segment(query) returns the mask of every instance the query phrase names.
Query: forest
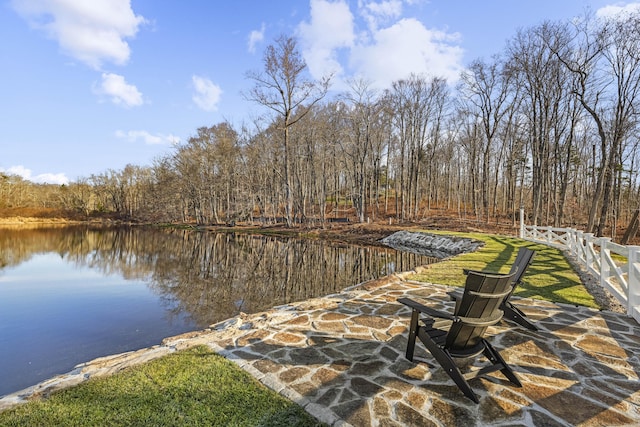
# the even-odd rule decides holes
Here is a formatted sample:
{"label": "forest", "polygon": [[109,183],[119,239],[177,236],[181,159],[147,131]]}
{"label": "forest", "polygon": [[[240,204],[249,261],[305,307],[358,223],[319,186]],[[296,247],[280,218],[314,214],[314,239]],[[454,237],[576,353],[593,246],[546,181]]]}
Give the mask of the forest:
{"label": "forest", "polygon": [[566,22],[546,22],[518,31],[495,56],[473,60],[454,83],[437,76],[411,74],[381,90],[362,78],[348,81],[348,90],[329,96],[333,76],[312,80],[294,36],[282,35],[264,50],[263,69],[245,73],[250,89],[243,94],[247,101],[263,106],[265,117],[236,127],[228,121],[198,128],[193,135],[148,166],[128,165],[121,170],[108,170],[64,185],[36,184],[13,175],[0,174],[0,208],[26,207],[55,209],[87,215],[107,214],[133,221],[208,224],[233,224],[244,221],[323,224],[333,220],[418,222],[440,211],[477,222],[517,222],[520,208],[525,210],[529,224],[573,227],[603,235],[627,224],[640,204],[638,116],[640,101],[640,14],[623,14],[608,19],[588,15]]}

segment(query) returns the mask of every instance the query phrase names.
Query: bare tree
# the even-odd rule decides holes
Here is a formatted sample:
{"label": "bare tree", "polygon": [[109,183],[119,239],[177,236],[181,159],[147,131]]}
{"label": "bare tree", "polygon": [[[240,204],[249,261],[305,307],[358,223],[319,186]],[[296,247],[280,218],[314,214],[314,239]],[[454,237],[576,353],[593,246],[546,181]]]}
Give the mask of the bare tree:
{"label": "bare tree", "polygon": [[547,43],[562,63],[577,79],[573,92],[595,124],[600,142],[600,162],[587,227],[591,230],[595,225],[598,206],[600,206],[600,215],[595,232],[602,236],[613,196],[616,173],[622,166],[623,144],[637,124],[637,114],[640,98],[640,35],[637,30],[640,25],[640,13],[620,14],[600,21],[588,16],[575,24],[572,34],[567,40],[547,39]]}
{"label": "bare tree", "polygon": [[534,223],[548,218],[550,201],[555,197],[552,186],[552,174],[554,159],[554,147],[563,137],[562,132],[566,132],[566,128],[556,125],[567,119],[564,114],[568,101],[567,93],[570,89],[565,70],[544,40],[548,37],[555,37],[557,33],[556,28],[544,24],[540,26],[520,31],[509,45],[510,60],[514,71],[519,74],[518,80],[522,97],[521,112],[526,119],[531,156],[531,182],[532,214]]}
{"label": "bare tree", "polygon": [[291,156],[289,144],[289,132],[291,127],[307,115],[310,109],[326,95],[329,87],[330,77],[323,78],[320,82],[309,80],[303,74],[306,68],[306,64],[297,46],[296,40],[292,37],[281,35],[274,44],[267,47],[264,54],[264,70],[260,72],[248,72],[247,77],[256,83],[247,95],[248,99],[269,108],[278,115],[282,133],[282,142],[284,150],[284,174],[286,213],[287,226],[291,226],[293,222],[293,196],[291,166]]}
{"label": "bare tree", "polygon": [[482,164],[482,204],[485,221],[489,222],[489,202],[490,196],[489,191],[491,167],[491,162],[494,141],[502,121],[509,109],[510,81],[514,74],[505,71],[499,58],[495,57],[490,64],[480,60],[473,61],[467,71],[463,72],[461,80],[461,90],[466,100],[475,107],[473,112],[480,117],[480,124],[483,131]]}
{"label": "bare tree", "polygon": [[404,219],[417,217],[419,210],[419,204],[421,191],[420,178],[425,168],[429,166],[432,160],[433,150],[438,141],[439,127],[448,94],[446,90],[446,82],[440,78],[430,78],[412,74],[406,79],[402,79],[392,83],[392,88],[387,94],[388,103],[394,112],[394,127],[399,143],[395,157],[397,170],[396,171],[396,214],[398,218]]}
{"label": "bare tree", "polygon": [[343,96],[348,109],[345,113],[348,123],[342,147],[344,153],[349,160],[354,189],[352,198],[359,221],[364,223],[366,215],[368,178],[373,177],[372,173],[373,163],[372,158],[374,146],[378,145],[377,141],[373,141],[380,136],[374,131],[378,124],[378,118],[382,111],[382,106],[377,100],[377,93],[371,87],[371,83],[361,79],[350,82],[351,90]]}

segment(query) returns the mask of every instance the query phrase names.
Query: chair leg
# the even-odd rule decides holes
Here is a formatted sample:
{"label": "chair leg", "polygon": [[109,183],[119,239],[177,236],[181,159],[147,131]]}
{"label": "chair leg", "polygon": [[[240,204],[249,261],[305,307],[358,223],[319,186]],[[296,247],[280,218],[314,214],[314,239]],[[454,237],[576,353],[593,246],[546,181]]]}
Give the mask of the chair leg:
{"label": "chair leg", "polygon": [[526,318],[526,315],[520,310],[508,302],[501,307],[504,313],[503,317],[516,323],[528,329],[533,331],[537,331],[538,327]]}
{"label": "chair leg", "polygon": [[476,403],[479,403],[479,399],[470,386],[462,373],[455,363],[450,354],[443,349],[432,340],[422,328],[418,330],[418,337],[440,365],[464,394],[467,397]]}
{"label": "chair leg", "polygon": [[514,384],[519,387],[522,387],[522,385],[515,373],[502,357],[498,351],[493,348],[490,343],[483,339],[484,347],[483,353],[489,360],[493,365],[502,366],[500,370],[506,378],[507,378]]}
{"label": "chair leg", "polygon": [[413,361],[413,358],[418,327],[419,317],[419,313],[417,310],[413,310],[412,313],[410,324],[408,339],[406,350],[406,357],[409,361]]}

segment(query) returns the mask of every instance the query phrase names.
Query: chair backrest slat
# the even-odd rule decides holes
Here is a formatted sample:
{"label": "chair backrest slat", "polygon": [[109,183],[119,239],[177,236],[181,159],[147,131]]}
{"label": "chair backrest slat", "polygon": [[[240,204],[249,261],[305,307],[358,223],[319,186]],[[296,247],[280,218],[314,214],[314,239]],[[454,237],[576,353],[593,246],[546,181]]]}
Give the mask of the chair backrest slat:
{"label": "chair backrest slat", "polygon": [[513,279],[514,283],[510,295],[505,299],[508,300],[511,296],[516,288],[520,283],[523,277],[529,266],[532,262],[535,255],[535,251],[525,247],[521,247],[518,252],[515,260],[511,267],[510,273],[515,273]]}
{"label": "chair backrest slat", "polygon": [[513,264],[511,268],[511,273],[515,272],[517,273],[514,278],[516,283],[520,282],[527,268],[531,263],[536,252],[526,247],[521,247],[518,252]]}
{"label": "chair backrest slat", "polygon": [[[471,271],[467,276],[464,292],[461,300],[456,309],[455,316],[471,319],[478,319],[495,318],[495,324],[502,318],[502,313],[499,308],[514,283],[515,272],[503,275],[487,274]],[[477,326],[456,321],[451,327],[448,334],[445,346],[453,351],[460,350],[460,351],[477,346],[486,331],[487,325]]]}

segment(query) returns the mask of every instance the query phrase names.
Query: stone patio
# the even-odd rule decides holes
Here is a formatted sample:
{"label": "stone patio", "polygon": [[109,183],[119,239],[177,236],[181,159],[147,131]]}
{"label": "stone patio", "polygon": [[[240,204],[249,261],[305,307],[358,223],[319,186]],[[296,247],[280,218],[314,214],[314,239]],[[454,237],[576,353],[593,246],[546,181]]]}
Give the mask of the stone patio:
{"label": "stone patio", "polygon": [[239,316],[200,332],[166,339],[161,346],[89,362],[70,373],[0,400],[0,408],[85,380],[89,377],[108,374],[128,365],[142,362],[179,349],[203,343],[239,365],[269,387],[303,406],[312,415],[331,426],[515,426],[611,426],[640,425],[640,327],[632,318],[616,313],[526,299],[512,299],[541,328],[536,333],[503,321],[489,330],[489,339],[514,369],[523,383],[523,388],[516,388],[498,372],[487,378],[475,379],[469,382],[481,400],[477,405],[464,396],[432,357],[418,345],[414,364],[404,358],[410,310],[395,300],[403,295],[420,300],[437,309],[450,310],[453,304],[446,294],[450,287],[413,282],[406,279],[408,272],[364,284],[339,294],[280,307],[265,313]]}

